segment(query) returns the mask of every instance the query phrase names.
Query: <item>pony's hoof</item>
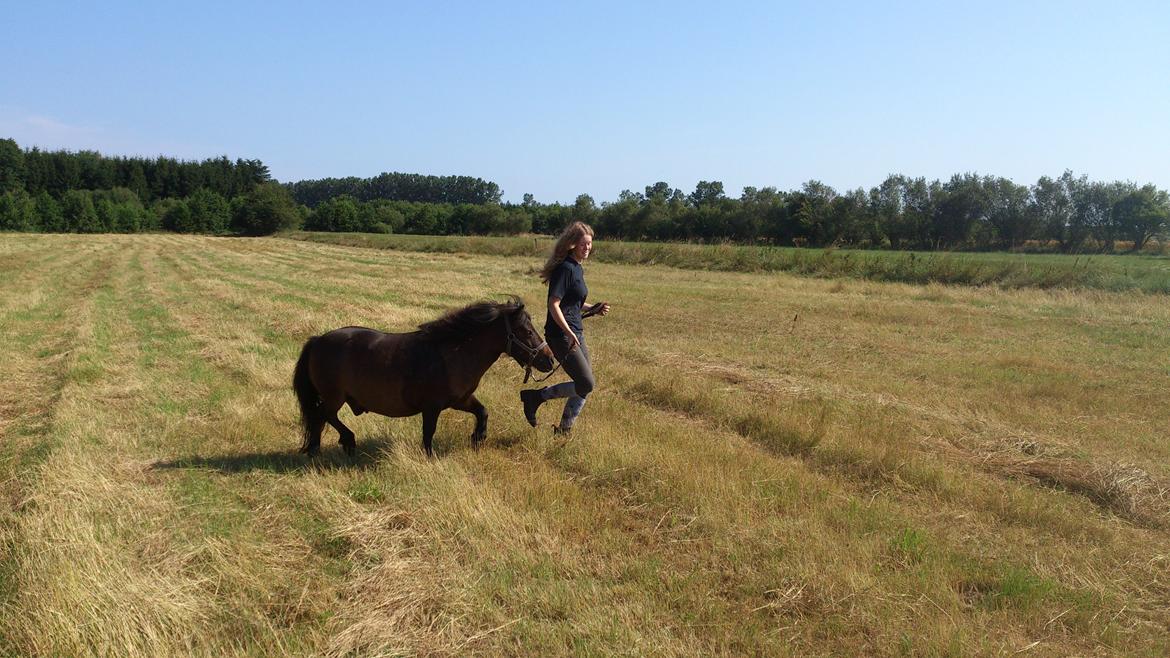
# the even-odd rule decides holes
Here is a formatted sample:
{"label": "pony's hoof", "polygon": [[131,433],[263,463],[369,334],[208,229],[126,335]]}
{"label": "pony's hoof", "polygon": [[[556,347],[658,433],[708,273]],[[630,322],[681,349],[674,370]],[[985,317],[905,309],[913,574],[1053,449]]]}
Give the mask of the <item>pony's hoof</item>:
{"label": "pony's hoof", "polygon": [[356,442],[352,441],[348,442],[345,442],[341,444],[344,451],[347,456],[353,458],[356,454]]}

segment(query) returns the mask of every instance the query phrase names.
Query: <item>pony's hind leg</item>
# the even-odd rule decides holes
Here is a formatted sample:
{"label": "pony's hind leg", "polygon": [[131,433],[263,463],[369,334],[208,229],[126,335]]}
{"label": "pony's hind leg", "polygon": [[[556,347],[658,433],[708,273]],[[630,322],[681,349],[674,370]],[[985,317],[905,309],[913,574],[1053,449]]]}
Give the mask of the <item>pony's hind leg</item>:
{"label": "pony's hind leg", "polygon": [[434,458],[433,447],[433,437],[436,430],[438,417],[441,410],[430,409],[422,412],[423,445],[428,458]]}
{"label": "pony's hind leg", "polygon": [[319,417],[306,418],[304,422],[305,427],[304,442],[300,451],[314,457],[319,451],[321,436],[326,420]]}
{"label": "pony's hind leg", "polygon": [[333,428],[337,430],[340,436],[339,442],[348,456],[353,457],[356,452],[356,446],[355,433],[342,423],[335,412],[328,417],[327,421]]}

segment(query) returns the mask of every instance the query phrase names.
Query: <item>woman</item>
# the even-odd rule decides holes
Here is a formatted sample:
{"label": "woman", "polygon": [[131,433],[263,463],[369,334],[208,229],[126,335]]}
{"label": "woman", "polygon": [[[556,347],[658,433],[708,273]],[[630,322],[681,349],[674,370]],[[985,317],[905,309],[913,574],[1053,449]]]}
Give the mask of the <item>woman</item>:
{"label": "woman", "polygon": [[548,260],[540,273],[542,280],[548,283],[548,312],[545,325],[545,337],[550,347],[572,381],[539,389],[523,390],[520,394],[526,419],[534,428],[537,424],[536,411],[543,402],[554,399],[567,398],[560,422],[554,428],[554,434],[567,435],[581,411],[589,394],[595,386],[588,349],[585,344],[582,320],[582,312],[606,315],[610,309],[607,303],[589,304],[585,302],[588,292],[583,275],[582,263],[588,258],[592,247],[593,229],[585,223],[578,221],[567,226],[558,239]]}

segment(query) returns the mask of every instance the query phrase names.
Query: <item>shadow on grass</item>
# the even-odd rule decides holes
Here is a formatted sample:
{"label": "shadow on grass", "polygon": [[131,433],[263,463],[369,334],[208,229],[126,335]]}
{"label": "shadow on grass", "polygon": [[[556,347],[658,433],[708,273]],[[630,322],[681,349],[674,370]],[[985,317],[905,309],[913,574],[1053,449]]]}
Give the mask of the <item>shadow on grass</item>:
{"label": "shadow on grass", "polygon": [[357,455],[351,458],[347,456],[338,444],[327,445],[323,443],[321,451],[316,457],[310,457],[293,449],[265,452],[243,453],[219,456],[190,455],[152,464],[151,469],[190,469],[213,470],[228,474],[256,471],[265,471],[277,473],[344,469],[361,470],[372,468],[391,448],[393,443],[390,437],[383,436],[357,441]]}

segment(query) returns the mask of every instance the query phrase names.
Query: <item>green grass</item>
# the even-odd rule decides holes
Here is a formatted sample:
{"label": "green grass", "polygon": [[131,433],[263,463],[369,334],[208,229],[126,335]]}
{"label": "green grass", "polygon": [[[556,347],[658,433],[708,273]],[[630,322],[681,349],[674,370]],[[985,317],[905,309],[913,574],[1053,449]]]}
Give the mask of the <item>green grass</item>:
{"label": "green grass", "polygon": [[[812,249],[724,244],[704,245],[695,244],[598,241],[592,259],[599,262],[630,264],[658,264],[681,268],[737,272],[784,272],[822,278],[844,277],[867,280],[923,284],[994,285],[1006,288],[1066,288],[1170,294],[1170,256],[1145,254],[1129,255],[1079,255],[943,252],[914,252],[838,249]],[[539,266],[553,243],[547,236],[531,237],[430,236],[347,233],[290,232],[283,237],[329,244],[438,253],[459,253],[527,257],[537,260],[532,265]]]}

